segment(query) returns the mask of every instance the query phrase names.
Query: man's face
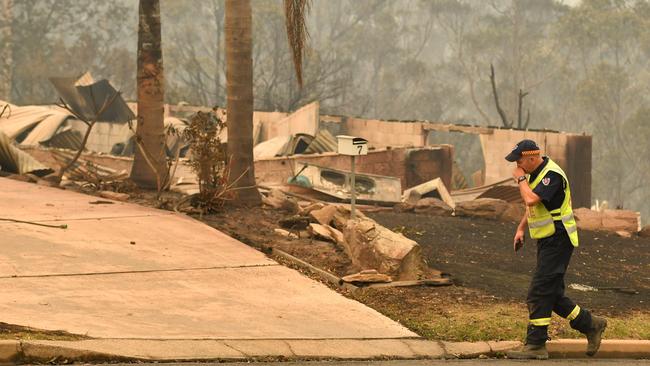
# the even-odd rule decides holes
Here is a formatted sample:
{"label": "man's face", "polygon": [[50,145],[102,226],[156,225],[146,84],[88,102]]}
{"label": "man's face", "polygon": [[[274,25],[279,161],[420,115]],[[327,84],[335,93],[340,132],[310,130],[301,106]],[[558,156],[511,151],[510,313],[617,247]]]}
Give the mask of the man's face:
{"label": "man's face", "polygon": [[530,173],[536,168],[535,160],[536,162],[536,160],[534,156],[527,156],[521,158],[516,162],[518,167],[519,167],[529,174]]}

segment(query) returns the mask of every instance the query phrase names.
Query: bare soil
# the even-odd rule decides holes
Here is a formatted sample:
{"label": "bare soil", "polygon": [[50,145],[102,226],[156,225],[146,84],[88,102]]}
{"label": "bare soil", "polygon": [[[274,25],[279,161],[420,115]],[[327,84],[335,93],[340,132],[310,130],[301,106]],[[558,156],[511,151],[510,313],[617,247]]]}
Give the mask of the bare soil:
{"label": "bare soil", "polygon": [[[416,241],[422,246],[423,254],[430,266],[451,274],[456,285],[478,290],[485,294],[507,301],[522,301],[525,297],[536,260],[536,242],[528,237],[522,250],[515,254],[512,247],[512,239],[517,224],[472,218],[446,217],[432,217],[408,213],[391,213],[387,212],[369,215],[381,224],[395,230]],[[650,310],[650,238],[633,237],[624,238],[614,234],[580,230],[580,247],[575,249],[565,281],[566,285],[576,283],[599,288],[633,288],[639,294],[631,294],[612,289],[587,292],[567,289],[567,295],[585,307],[607,314],[617,314]]]}
{"label": "bare soil", "polygon": [[[458,302],[480,306],[489,302],[520,303],[524,301],[531,276],[535,266],[536,242],[528,238],[523,249],[515,254],[512,249],[512,237],[517,224],[471,218],[439,217],[408,213],[379,212],[367,214],[383,225],[401,233],[420,244],[429,267],[450,275],[455,285],[450,287],[424,287],[391,291],[400,294],[398,300],[416,306],[418,302],[448,306]],[[617,235],[601,232],[580,231],[580,247],[575,250],[565,284],[577,283],[594,287],[619,288],[633,288],[638,294],[625,293],[615,289],[590,292],[567,289],[567,294],[582,306],[603,314],[618,315],[650,310],[650,239],[641,237],[623,238]],[[203,216],[201,220],[247,244],[258,247],[276,247],[313,265],[339,276],[351,274],[351,263],[341,248],[331,243],[306,238],[288,239],[274,232],[280,219],[289,215],[280,211],[261,208],[242,209],[233,207],[220,213]]]}

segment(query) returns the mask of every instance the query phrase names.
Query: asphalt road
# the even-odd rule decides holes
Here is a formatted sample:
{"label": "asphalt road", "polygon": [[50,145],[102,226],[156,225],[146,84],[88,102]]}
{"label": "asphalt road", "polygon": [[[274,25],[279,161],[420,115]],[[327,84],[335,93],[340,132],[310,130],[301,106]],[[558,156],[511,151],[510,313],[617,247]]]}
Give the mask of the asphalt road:
{"label": "asphalt road", "polygon": [[[263,362],[255,363],[261,366],[467,366],[506,365],[520,365],[523,363],[530,363],[542,365],[553,365],[586,366],[588,365],[603,366],[613,365],[618,366],[650,366],[650,360],[621,360],[577,359],[573,360],[567,359],[554,359],[542,361],[530,361],[495,359],[475,359],[471,360],[408,360],[386,361],[327,361],[317,362],[313,361],[309,362]],[[194,365],[207,366],[251,366],[252,363],[166,363],[165,366],[190,366]],[[154,363],[138,363],[137,366],[160,366],[160,364]],[[114,364],[111,366],[131,366],[134,364]]]}

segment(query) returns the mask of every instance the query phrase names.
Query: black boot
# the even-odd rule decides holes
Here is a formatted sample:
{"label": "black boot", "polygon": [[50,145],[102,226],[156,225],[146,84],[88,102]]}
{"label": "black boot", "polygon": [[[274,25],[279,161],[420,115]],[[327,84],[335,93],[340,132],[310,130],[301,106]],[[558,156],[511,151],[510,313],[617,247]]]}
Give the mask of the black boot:
{"label": "black boot", "polygon": [[527,344],[516,350],[508,351],[506,354],[508,358],[513,359],[530,359],[545,360],[549,358],[548,352],[546,348],[545,344],[537,345],[531,344]]}
{"label": "black boot", "polygon": [[605,330],[607,326],[607,320],[604,318],[596,316],[592,316],[592,325],[590,330],[585,333],[588,343],[586,354],[589,356],[594,356],[597,352],[601,344],[602,335]]}

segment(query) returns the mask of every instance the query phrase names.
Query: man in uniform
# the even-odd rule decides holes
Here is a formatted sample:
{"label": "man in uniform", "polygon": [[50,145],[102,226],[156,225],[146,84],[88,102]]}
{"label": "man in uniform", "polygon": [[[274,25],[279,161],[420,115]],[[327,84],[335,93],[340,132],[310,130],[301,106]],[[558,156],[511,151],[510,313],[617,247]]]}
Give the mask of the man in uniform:
{"label": "man in uniform", "polygon": [[553,312],[569,320],[571,327],[586,335],[588,342],[587,355],[594,356],[600,347],[602,335],[607,325],[606,319],[591,315],[589,311],[577,305],[564,294],[564,278],[574,247],[578,246],[577,226],[573,214],[571,204],[571,192],[568,180],[563,170],[549,158],[541,155],[541,150],[533,140],[523,140],[506,156],[506,160],[517,163],[513,176],[519,187],[520,193],[527,207],[527,211],[518,226],[514,239],[514,250],[519,250],[524,242],[524,230],[527,225],[531,237],[537,240],[537,264],[528,293],[527,300],[529,312],[529,321],[525,345],[521,349],[507,353],[509,358],[524,359],[548,359],[548,354],[545,344],[548,338],[547,329]]}

